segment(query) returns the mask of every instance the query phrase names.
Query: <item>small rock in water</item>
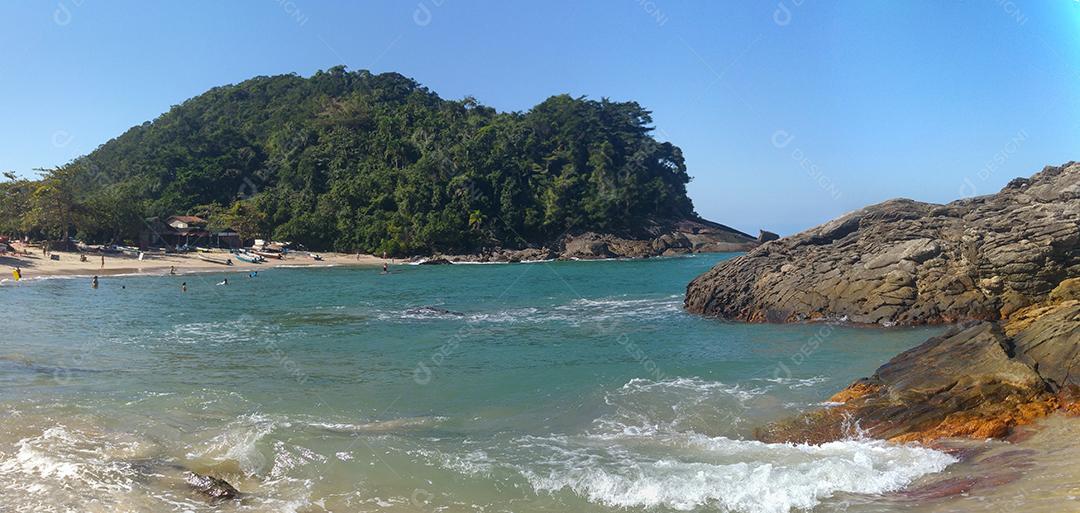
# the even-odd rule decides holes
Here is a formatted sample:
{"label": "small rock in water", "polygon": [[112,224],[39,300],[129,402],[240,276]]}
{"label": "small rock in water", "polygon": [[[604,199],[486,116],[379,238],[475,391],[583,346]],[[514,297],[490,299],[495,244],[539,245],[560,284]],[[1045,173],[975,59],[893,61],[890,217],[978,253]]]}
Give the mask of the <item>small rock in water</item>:
{"label": "small rock in water", "polygon": [[226,481],[211,476],[207,476],[188,471],[184,475],[185,482],[194,490],[203,494],[215,500],[222,500],[239,498],[241,493]]}
{"label": "small rock in water", "polygon": [[979,479],[969,476],[964,477],[955,477],[900,492],[899,496],[901,500],[919,502],[936,499],[951,497],[963,494],[968,492],[977,485]]}
{"label": "small rock in water", "polygon": [[456,312],[441,308],[432,306],[424,306],[422,307],[408,309],[405,313],[409,315],[441,315],[462,316],[465,314],[458,312]]}

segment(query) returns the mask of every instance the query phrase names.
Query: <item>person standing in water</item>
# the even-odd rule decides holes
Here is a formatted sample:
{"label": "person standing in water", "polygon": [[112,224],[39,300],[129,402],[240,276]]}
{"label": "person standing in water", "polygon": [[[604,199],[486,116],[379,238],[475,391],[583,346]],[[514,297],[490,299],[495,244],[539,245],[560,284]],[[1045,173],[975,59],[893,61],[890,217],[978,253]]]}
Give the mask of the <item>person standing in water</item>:
{"label": "person standing in water", "polygon": [[386,274],[389,272],[388,269],[388,264],[385,262],[384,261],[382,273]]}
{"label": "person standing in water", "polygon": [[181,289],[182,292],[187,292],[187,287],[186,282],[182,282]]}
{"label": "person standing in water", "polygon": [[98,276],[94,276],[92,280],[92,287],[93,289],[97,289],[99,284],[99,281]]}

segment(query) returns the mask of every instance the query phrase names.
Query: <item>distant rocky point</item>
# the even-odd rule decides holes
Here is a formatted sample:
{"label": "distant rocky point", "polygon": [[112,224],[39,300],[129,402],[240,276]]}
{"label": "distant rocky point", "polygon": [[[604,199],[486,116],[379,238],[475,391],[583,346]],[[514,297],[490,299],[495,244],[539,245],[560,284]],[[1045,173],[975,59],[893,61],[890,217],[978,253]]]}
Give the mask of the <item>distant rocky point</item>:
{"label": "distant rocky point", "polygon": [[550,247],[546,246],[533,248],[517,249],[496,248],[479,254],[461,255],[439,255],[429,258],[417,259],[425,263],[514,262],[552,260],[591,260],[617,258],[643,258],[701,253],[747,251],[760,245],[757,238],[727,226],[698,218],[662,223],[657,223],[632,234],[618,234],[587,232],[566,235]]}

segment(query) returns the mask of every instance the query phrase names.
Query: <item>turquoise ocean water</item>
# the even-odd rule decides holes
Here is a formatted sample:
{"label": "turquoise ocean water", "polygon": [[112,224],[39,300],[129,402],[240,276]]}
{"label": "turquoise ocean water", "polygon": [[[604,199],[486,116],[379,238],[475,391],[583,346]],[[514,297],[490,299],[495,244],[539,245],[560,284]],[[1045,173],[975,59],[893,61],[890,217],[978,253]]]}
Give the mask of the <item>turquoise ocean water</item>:
{"label": "turquoise ocean water", "polygon": [[[368,268],[266,269],[255,278],[231,273],[229,286],[216,286],[223,274],[102,278],[101,287],[92,291],[86,277],[34,280],[0,287],[5,322],[0,351],[0,511],[687,511],[787,512],[805,508],[833,511],[855,498],[889,493],[954,461],[940,452],[857,439],[821,446],[767,445],[751,441],[753,427],[812,407],[899,352],[923,341],[938,329],[870,329],[822,325],[746,325],[692,316],[681,310],[685,283],[730,254],[686,258],[625,261],[394,267],[388,276]],[[248,495],[238,504],[210,505],[184,488],[180,473],[186,468],[225,477]]]}

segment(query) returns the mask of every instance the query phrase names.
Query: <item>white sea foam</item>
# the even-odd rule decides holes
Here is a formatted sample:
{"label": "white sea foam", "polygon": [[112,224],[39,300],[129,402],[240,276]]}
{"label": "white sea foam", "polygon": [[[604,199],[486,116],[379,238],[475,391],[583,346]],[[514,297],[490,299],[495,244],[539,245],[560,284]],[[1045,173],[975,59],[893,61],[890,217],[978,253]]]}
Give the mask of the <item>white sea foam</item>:
{"label": "white sea foam", "polygon": [[768,378],[761,378],[759,380],[787,386],[793,388],[800,388],[807,387],[822,383],[829,381],[830,378],[826,376],[814,376],[809,378],[786,378],[782,377]]}
{"label": "white sea foam", "polygon": [[682,312],[682,301],[671,298],[658,299],[646,298],[633,299],[619,298],[582,299],[573,300],[568,304],[555,307],[552,313],[552,318],[571,321],[585,321],[592,322],[622,319],[645,320],[677,314]]}
{"label": "white sea foam", "polygon": [[420,429],[434,426],[445,421],[446,417],[430,416],[428,417],[416,417],[392,419],[388,420],[359,423],[312,421],[307,424],[311,426],[331,431],[351,433],[373,433],[392,432],[411,429]]}
{"label": "white sea foam", "polygon": [[426,448],[418,448],[407,453],[419,457],[431,464],[465,475],[474,476],[485,476],[490,475],[493,469],[500,463],[490,457],[486,451],[478,449],[464,453],[448,453]]}
{"label": "white sea foam", "polygon": [[756,387],[706,380],[695,377],[680,377],[661,380],[634,378],[621,387],[605,394],[604,401],[612,410],[598,417],[589,433],[601,437],[616,437],[627,436],[646,437],[664,433],[687,431],[705,432],[712,434],[731,434],[736,432],[748,422],[747,415],[751,402],[765,396],[768,387]]}
{"label": "white sea foam", "polygon": [[571,493],[612,508],[667,508],[677,510],[713,509],[743,513],[783,513],[810,509],[835,494],[877,494],[899,490],[924,475],[941,471],[956,460],[950,455],[919,446],[894,444],[861,438],[856,438],[819,445],[766,443],[704,434],[695,428],[707,429],[739,405],[768,393],[768,386],[754,387],[688,377],[659,380],[634,379],[605,395],[605,402],[614,409],[604,414],[585,433],[518,437],[479,451],[474,448],[451,454],[434,451],[425,456],[439,466],[466,475],[489,475],[501,468],[518,472],[537,493]]}
{"label": "white sea foam", "polygon": [[767,389],[756,387],[747,387],[737,384],[729,384],[717,381],[710,381],[695,377],[680,377],[658,381],[640,378],[632,379],[621,387],[622,391],[631,392],[686,391],[700,393],[711,393],[718,392],[729,395],[741,400],[748,400],[756,396],[767,393]]}
{"label": "white sea foam", "polygon": [[269,463],[259,445],[262,440],[279,428],[292,426],[284,418],[255,414],[241,416],[227,425],[217,434],[195,447],[188,453],[188,457],[206,459],[216,462],[234,461],[245,475],[252,476],[266,472]]}
{"label": "white sea foam", "polygon": [[645,321],[680,314],[682,309],[681,295],[662,298],[630,299],[623,298],[577,299],[564,304],[541,307],[528,307],[512,308],[487,312],[463,312],[441,311],[437,308],[425,307],[408,309],[401,311],[376,311],[373,316],[380,321],[453,320],[475,323],[510,324],[520,323],[531,324],[540,324],[554,321],[577,325],[625,319],[633,321]]}
{"label": "white sea foam", "polygon": [[137,473],[128,461],[152,456],[159,450],[154,443],[128,434],[81,430],[62,425],[46,428],[40,435],[21,439],[15,443],[15,452],[10,455],[0,454],[0,478],[8,491],[15,491],[35,497],[50,497],[72,490],[87,489],[112,494],[130,491],[136,485]]}
{"label": "white sea foam", "polygon": [[742,513],[786,513],[796,510],[808,510],[836,493],[875,494],[898,490],[921,476],[940,471],[957,460],[948,455],[922,447],[891,445],[881,441],[851,440],[818,445],[763,444],[759,442],[712,438],[692,434],[668,442],[691,447],[699,451],[694,457],[650,457],[630,451],[607,451],[592,447],[580,448],[566,447],[562,440],[555,439],[546,444],[534,441],[531,445],[547,450],[538,466],[523,466],[518,470],[538,492],[570,491],[591,501],[613,507],[665,507],[682,511],[709,506]]}
{"label": "white sea foam", "polygon": [[[172,344],[188,344],[195,345],[218,344],[229,344],[251,342],[264,342],[264,338],[273,335],[273,327],[260,324],[250,317],[243,316],[239,318],[224,321],[204,322],[198,322],[176,325],[170,331],[160,334],[161,338]],[[139,341],[139,336],[134,339]]]}

